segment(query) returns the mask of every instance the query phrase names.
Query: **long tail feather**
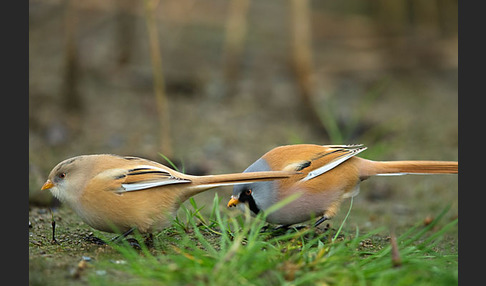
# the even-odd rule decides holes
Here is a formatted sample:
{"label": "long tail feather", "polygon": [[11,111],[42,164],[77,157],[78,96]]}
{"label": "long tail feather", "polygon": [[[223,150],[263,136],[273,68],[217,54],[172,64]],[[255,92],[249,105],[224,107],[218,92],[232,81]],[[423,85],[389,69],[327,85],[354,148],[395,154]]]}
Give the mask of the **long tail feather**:
{"label": "long tail feather", "polygon": [[458,162],[452,161],[372,161],[363,159],[360,168],[360,174],[362,178],[377,175],[393,175],[416,174],[458,174]]}
{"label": "long tail feather", "polygon": [[262,171],[260,172],[251,172],[228,174],[201,176],[197,178],[197,183],[205,187],[215,187],[220,186],[240,184],[253,182],[266,181],[288,178],[296,172],[280,171]]}

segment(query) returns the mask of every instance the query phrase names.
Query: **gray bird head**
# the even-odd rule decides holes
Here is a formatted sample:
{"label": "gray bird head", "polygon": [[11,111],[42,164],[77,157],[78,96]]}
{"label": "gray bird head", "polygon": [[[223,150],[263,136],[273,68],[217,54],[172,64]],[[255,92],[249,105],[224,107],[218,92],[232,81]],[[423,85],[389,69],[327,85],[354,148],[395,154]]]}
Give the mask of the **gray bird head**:
{"label": "gray bird head", "polygon": [[[256,182],[247,184],[235,185],[233,191],[230,202],[228,203],[228,207],[235,206],[243,210],[245,206],[249,208],[253,214],[257,214],[261,211],[263,211],[269,207],[277,201],[276,190],[276,185],[275,181],[266,181],[264,182]],[[272,171],[264,158],[260,158],[246,169],[245,172]]]}

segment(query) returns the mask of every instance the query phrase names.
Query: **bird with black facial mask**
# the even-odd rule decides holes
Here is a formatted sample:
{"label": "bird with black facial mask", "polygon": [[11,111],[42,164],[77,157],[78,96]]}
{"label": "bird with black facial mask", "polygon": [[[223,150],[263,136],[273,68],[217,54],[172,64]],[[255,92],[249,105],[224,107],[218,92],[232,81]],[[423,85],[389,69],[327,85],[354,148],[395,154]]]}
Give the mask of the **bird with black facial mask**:
{"label": "bird with black facial mask", "polygon": [[247,206],[253,215],[263,212],[273,205],[292,195],[296,195],[298,197],[277,210],[266,215],[267,222],[285,226],[306,222],[314,217],[321,217],[314,223],[315,227],[336,215],[343,199],[356,196],[359,192],[359,186],[360,182],[372,176],[380,176],[414,174],[458,174],[458,162],[454,161],[373,161],[355,156],[368,148],[361,145],[324,145],[300,144],[283,146],[272,149],[247,168],[244,172],[279,171],[294,171],[293,175],[277,181],[254,182],[246,184],[235,185],[231,198],[227,205],[229,207],[236,206],[243,210]]}

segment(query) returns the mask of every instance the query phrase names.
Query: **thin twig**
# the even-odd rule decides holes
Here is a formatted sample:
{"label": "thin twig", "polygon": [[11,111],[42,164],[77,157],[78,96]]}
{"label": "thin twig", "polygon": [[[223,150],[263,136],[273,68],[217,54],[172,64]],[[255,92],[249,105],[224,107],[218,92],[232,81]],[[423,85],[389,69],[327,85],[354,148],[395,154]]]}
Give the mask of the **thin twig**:
{"label": "thin twig", "polygon": [[328,130],[326,129],[312,99],[315,93],[315,85],[312,79],[314,72],[312,61],[312,46],[311,23],[311,13],[309,0],[291,0],[291,4],[292,22],[291,26],[293,67],[300,91],[299,93],[304,106],[307,110],[306,113],[311,123],[322,131],[327,135],[329,134]]}
{"label": "thin twig", "polygon": [[56,222],[55,222],[53,213],[51,208],[49,208],[49,209],[51,216],[52,235],[52,238],[51,243],[53,244],[57,243],[57,240],[55,238],[55,232]]}
{"label": "thin twig", "polygon": [[229,85],[233,85],[234,80],[238,77],[238,63],[240,63],[242,53],[247,29],[247,16],[250,4],[250,0],[231,0],[229,3],[229,10],[225,25],[225,38],[223,50],[223,55],[224,75],[225,79]]}
{"label": "thin twig", "polygon": [[393,267],[399,267],[403,264],[402,263],[400,255],[398,248],[396,236],[394,232],[392,232],[391,235],[390,239],[391,249],[391,258]]}
{"label": "thin twig", "polygon": [[170,121],[168,100],[165,91],[165,85],[162,64],[162,58],[160,52],[160,47],[158,39],[158,33],[156,21],[154,13],[159,1],[157,0],[144,0],[145,16],[149,40],[151,60],[153,72],[154,88],[157,112],[158,114],[160,127],[159,134],[159,141],[161,153],[165,154],[166,156],[171,157],[172,153],[170,130]]}

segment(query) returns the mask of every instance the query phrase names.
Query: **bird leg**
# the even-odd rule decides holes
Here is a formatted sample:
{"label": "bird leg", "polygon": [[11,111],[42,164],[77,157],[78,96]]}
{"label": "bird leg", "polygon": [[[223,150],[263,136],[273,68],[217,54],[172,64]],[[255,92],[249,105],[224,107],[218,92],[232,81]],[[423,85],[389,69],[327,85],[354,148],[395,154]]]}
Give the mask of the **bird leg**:
{"label": "bird leg", "polygon": [[125,236],[131,235],[129,234],[133,233],[136,228],[134,227],[131,228],[127,231],[122,234],[115,237],[111,239],[111,242],[117,242],[122,241],[120,240],[127,237]]}
{"label": "bird leg", "polygon": [[318,226],[325,221],[329,219],[325,214],[324,216],[322,216],[319,220],[318,219],[314,225],[314,227],[317,227]]}

